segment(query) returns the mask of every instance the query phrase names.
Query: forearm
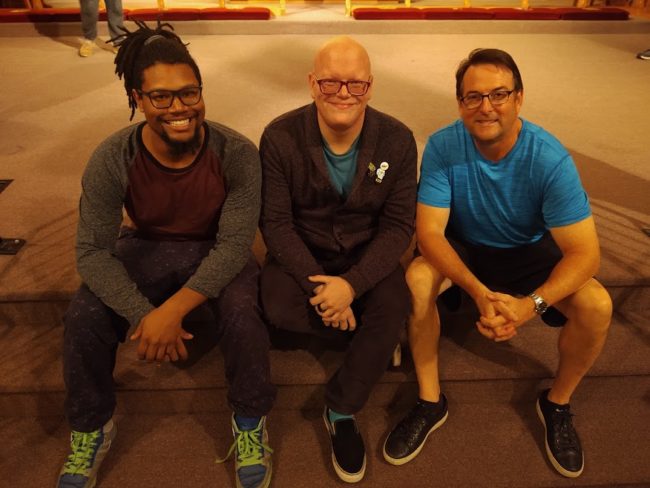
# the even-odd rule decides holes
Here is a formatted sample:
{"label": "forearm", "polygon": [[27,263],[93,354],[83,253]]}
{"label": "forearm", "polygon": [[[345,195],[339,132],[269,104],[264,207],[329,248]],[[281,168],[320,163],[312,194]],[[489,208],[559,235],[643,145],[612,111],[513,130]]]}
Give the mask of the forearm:
{"label": "forearm", "polygon": [[420,251],[427,261],[438,271],[444,276],[467,292],[475,301],[478,296],[484,295],[488,288],[474,275],[460,258],[447,239],[443,234],[430,234],[418,241],[418,246]]}
{"label": "forearm", "polygon": [[545,283],[534,291],[541,296],[550,305],[558,302],[577,291],[589,281],[594,276],[598,269],[600,260],[599,253],[582,253],[565,254],[552,271]]}
{"label": "forearm", "polygon": [[191,311],[203,303],[207,300],[206,296],[189,288],[183,287],[167,299],[159,308],[164,310],[173,316],[178,318],[179,322]]}

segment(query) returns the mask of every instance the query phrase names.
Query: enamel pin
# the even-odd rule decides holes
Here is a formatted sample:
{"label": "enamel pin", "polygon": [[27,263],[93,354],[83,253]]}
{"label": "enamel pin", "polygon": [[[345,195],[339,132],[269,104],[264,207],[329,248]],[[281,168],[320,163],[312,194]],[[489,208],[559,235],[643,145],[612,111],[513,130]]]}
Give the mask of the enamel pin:
{"label": "enamel pin", "polygon": [[379,167],[376,171],[375,173],[376,179],[375,177],[375,182],[379,184],[382,183],[383,179],[384,178],[386,173],[389,168],[389,163],[385,162],[382,162]]}

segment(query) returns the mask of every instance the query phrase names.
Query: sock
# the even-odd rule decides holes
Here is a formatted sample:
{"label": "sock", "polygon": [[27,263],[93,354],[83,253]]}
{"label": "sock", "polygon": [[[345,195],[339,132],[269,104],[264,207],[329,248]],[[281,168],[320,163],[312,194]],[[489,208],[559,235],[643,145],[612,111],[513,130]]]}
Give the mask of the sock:
{"label": "sock", "polygon": [[240,430],[247,430],[245,431],[254,430],[258,426],[261,420],[261,417],[245,417],[235,414],[235,421],[237,425]]}
{"label": "sock", "polygon": [[355,417],[352,415],[342,414],[335,411],[329,408],[327,409],[328,413],[328,416],[330,423],[334,424],[333,423],[339,420],[349,419],[353,419]]}

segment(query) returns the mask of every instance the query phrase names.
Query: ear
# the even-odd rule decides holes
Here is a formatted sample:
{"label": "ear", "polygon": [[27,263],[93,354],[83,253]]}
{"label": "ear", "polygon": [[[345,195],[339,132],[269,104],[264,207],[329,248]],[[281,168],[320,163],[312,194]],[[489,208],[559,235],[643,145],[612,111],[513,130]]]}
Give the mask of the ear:
{"label": "ear", "polygon": [[315,73],[311,72],[308,75],[308,82],[310,89],[311,99],[315,99],[318,93],[319,89],[317,85]]}
{"label": "ear", "polygon": [[370,84],[368,88],[368,90],[365,96],[366,98],[366,100],[370,100],[372,98],[372,94],[374,85],[374,77],[371,75],[370,74],[369,80]]}
{"label": "ear", "polygon": [[138,109],[140,112],[144,112],[143,103],[143,98],[138,92],[136,89],[132,89],[132,95],[137,104]]}
{"label": "ear", "polygon": [[524,97],[524,93],[523,88],[520,92],[516,92],[515,95],[515,99],[514,101],[517,112],[518,114],[520,110],[523,103]]}

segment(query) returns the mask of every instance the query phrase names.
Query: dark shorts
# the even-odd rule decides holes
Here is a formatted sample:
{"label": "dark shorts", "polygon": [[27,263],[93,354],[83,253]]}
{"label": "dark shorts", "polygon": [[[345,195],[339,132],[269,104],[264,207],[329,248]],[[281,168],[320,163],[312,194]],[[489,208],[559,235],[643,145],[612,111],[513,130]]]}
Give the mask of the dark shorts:
{"label": "dark shorts", "polygon": [[[511,248],[498,248],[482,245],[475,245],[448,234],[447,238],[451,245],[465,264],[482,283],[492,290],[518,296],[525,296],[532,292],[544,283],[548,278],[553,269],[562,257],[562,253],[550,234],[547,233],[535,243]],[[566,317],[554,307],[549,307],[541,318],[548,325],[556,327],[563,326],[566,322]]]}

